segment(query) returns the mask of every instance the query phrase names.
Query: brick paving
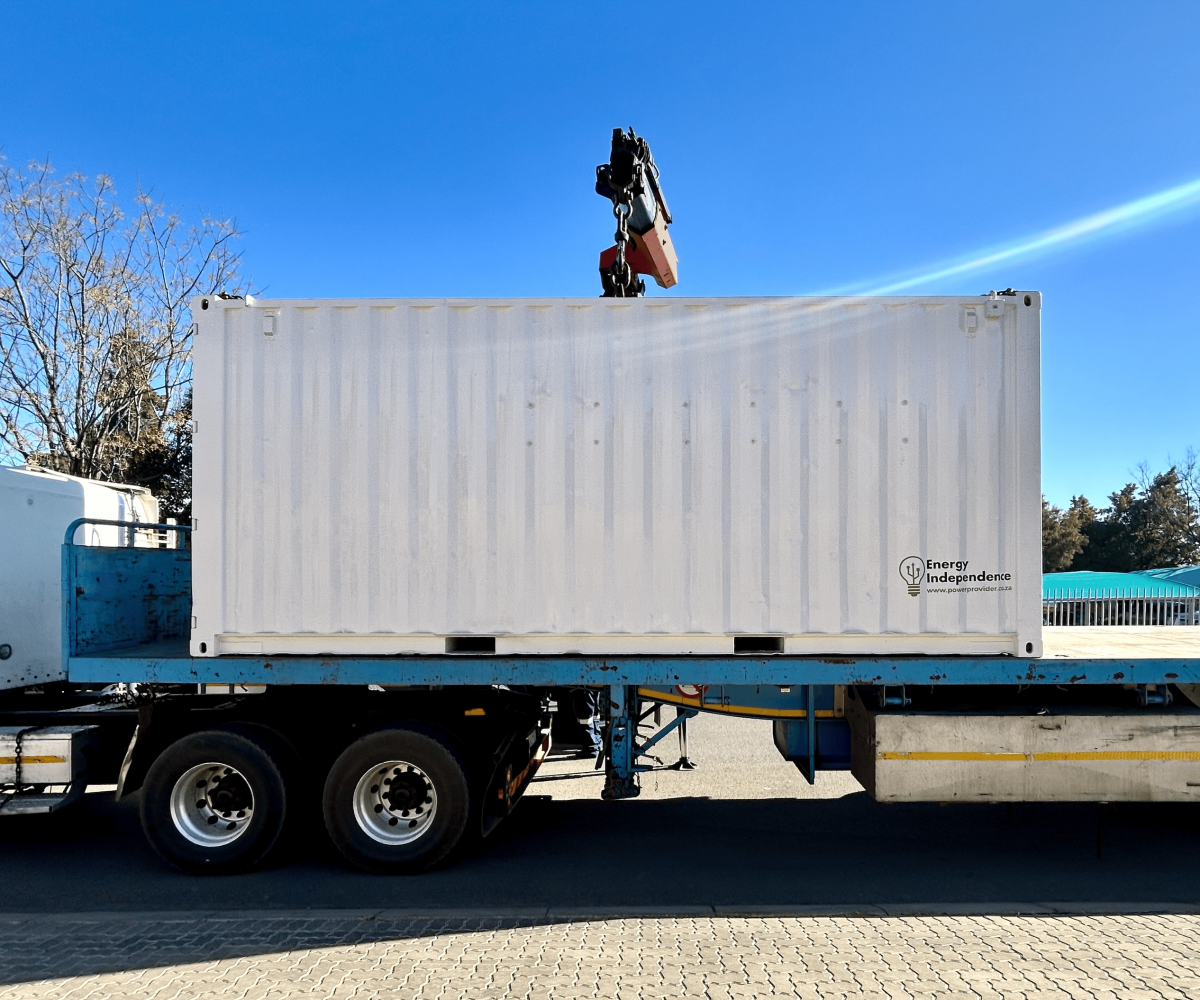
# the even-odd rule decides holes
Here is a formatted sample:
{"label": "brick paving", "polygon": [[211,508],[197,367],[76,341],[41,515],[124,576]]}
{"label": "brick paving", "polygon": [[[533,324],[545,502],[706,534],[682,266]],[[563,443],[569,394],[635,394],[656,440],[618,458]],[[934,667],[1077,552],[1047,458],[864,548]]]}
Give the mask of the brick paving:
{"label": "brick paving", "polygon": [[774,996],[813,998],[993,998],[1119,1000],[1200,997],[1200,915],[1167,913],[1068,915],[820,916],[757,917],[713,914],[581,920],[543,917],[413,916],[266,913],[254,915],[0,915],[0,1000],[136,998],[183,1000],[308,996],[324,998],[535,998],[545,1000],[701,997],[725,1000]]}

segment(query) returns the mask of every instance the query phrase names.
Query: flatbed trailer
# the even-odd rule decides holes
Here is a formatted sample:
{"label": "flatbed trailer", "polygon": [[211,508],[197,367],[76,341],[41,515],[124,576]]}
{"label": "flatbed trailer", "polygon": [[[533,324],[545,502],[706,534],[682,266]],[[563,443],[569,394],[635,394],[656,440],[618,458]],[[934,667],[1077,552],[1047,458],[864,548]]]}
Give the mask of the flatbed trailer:
{"label": "flatbed trailer", "polygon": [[775,747],[812,782],[819,770],[849,770],[878,801],[1194,801],[1200,797],[1200,628],[1042,628],[1040,565],[1040,293],[1011,290],[986,296],[852,299],[262,300],[202,297],[195,300],[194,523],[136,527],[195,539],[169,548],[78,545],[73,523],[62,547],[62,680],[32,686],[1,645],[0,724],[0,815],[66,807],[89,782],[116,782],[119,797],[138,792],[146,836],[164,858],[191,872],[233,872],[263,861],[284,832],[315,812],[347,860],[371,871],[414,872],[444,860],[462,840],[485,837],[513,810],[572,713],[601,736],[606,799],[630,799],[673,735],[700,711],[771,720]]}
{"label": "flatbed trailer", "polygon": [[329,834],[350,861],[371,871],[417,871],[442,861],[463,839],[486,837],[518,802],[550,749],[554,709],[580,691],[599,693],[606,799],[636,797],[639,773],[661,766],[662,740],[701,711],[772,721],[776,748],[812,782],[818,770],[850,770],[879,801],[1189,801],[1200,797],[1200,628],[1047,628],[1044,656],[800,656],[752,650],[725,656],[500,656],[483,653],[382,656],[190,656],[188,650],[191,551],[187,549],[106,548],[75,544],[75,523],[63,545],[65,681],[0,695],[0,781],[7,783],[0,814],[61,809],[93,782],[117,782],[119,798],[140,791],[143,827],[155,848],[174,864],[194,872],[233,872],[261,862],[298,815],[319,800]]}

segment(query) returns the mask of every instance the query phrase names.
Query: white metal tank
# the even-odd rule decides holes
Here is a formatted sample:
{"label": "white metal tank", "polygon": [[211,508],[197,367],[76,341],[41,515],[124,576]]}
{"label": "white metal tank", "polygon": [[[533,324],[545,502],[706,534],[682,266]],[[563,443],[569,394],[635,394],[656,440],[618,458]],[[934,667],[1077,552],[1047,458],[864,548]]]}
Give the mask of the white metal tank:
{"label": "white metal tank", "polygon": [[[0,466],[0,689],[34,685],[65,678],[62,650],[62,546],[69,523],[80,517],[158,523],[158,501],[145,488],[97,482],[46,471]],[[116,526],[80,526],[73,540],[78,544],[109,545],[148,545],[151,541]]]}
{"label": "white metal tank", "polygon": [[1039,293],[980,297],[876,298],[195,301],[194,656],[227,653],[376,655],[445,652],[462,636],[494,637],[496,653],[731,653],[737,637],[766,637],[742,644],[797,653],[1041,654]]}

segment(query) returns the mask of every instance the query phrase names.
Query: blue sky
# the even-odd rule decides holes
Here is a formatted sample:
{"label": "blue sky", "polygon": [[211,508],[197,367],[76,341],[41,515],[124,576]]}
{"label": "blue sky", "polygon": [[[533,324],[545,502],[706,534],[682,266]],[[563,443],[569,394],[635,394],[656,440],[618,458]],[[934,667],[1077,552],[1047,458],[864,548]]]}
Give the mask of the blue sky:
{"label": "blue sky", "polygon": [[[139,180],[183,212],[233,215],[245,231],[246,269],[269,296],[596,295],[596,255],[611,241],[612,215],[590,188],[613,126],[632,126],[651,140],[673,212],[683,295],[801,294],[879,286],[898,274],[913,276],[1200,177],[1200,3],[779,3],[610,5],[578,2],[483,4],[17,4],[0,5],[5,38],[0,70],[0,148],[14,164],[49,156],[60,171],[108,172],[127,195]],[[972,294],[1009,285],[1043,291],[1043,481],[1049,499],[1064,504],[1074,492],[1100,502],[1144,460],[1157,470],[1200,443],[1200,200],[1108,235],[913,284],[911,294]]]}

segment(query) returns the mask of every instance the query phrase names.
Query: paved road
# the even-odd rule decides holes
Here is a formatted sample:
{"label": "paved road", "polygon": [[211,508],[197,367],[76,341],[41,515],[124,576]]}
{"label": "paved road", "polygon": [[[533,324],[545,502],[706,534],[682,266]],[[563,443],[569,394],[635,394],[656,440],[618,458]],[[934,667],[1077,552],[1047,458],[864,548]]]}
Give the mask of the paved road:
{"label": "paved road", "polygon": [[213,996],[319,995],[418,996],[842,996],[1200,996],[1194,973],[1200,935],[1200,815],[1180,807],[987,806],[878,806],[845,774],[823,774],[814,790],[775,753],[765,724],[703,717],[693,728],[692,752],[700,770],[650,774],[643,799],[618,803],[597,801],[599,778],[574,761],[552,764],[532,795],[486,847],[441,870],[415,878],[383,878],[348,870],[315,830],[264,871],[231,878],[192,878],[164,866],[143,843],[134,808],[95,794],[73,813],[0,822],[0,982],[0,997]]}
{"label": "paved road", "polygon": [[[608,1000],[785,996],[807,998],[1086,998],[1192,998],[1200,997],[1200,922],[1181,916],[826,918],[683,917],[524,924],[501,920],[447,921],[278,916],[258,919],[160,920],[123,918],[117,921],[37,920],[20,924],[0,918],[0,941],[6,960],[0,999],[93,1000],[104,998],[255,998],[308,995],[324,998],[604,998]],[[73,956],[69,963],[54,958],[66,948]]]}

